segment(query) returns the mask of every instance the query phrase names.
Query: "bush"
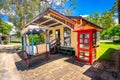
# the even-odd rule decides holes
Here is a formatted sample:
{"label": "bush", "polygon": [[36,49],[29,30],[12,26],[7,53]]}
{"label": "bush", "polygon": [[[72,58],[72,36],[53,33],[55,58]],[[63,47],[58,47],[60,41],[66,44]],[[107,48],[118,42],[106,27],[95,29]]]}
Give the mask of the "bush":
{"label": "bush", "polygon": [[3,44],[8,44],[8,42],[9,41],[5,40],[4,39]]}
{"label": "bush", "polygon": [[[33,34],[34,41],[33,39],[34,43],[33,41],[34,45],[39,44],[41,44],[45,42],[44,36],[42,35],[35,34],[34,36]],[[32,44],[32,37],[33,36],[29,35],[29,44]]]}
{"label": "bush", "polygon": [[113,43],[120,43],[120,40],[113,40]]}

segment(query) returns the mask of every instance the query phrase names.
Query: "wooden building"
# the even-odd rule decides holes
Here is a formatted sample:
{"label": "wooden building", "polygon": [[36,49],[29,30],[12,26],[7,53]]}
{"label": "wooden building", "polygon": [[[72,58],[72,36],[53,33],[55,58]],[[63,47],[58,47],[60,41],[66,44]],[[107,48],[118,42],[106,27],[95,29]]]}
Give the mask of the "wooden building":
{"label": "wooden building", "polygon": [[[46,11],[40,14],[34,18],[28,23],[25,25],[21,33],[23,37],[23,47],[26,52],[24,53],[26,57],[24,58],[29,58],[28,55],[36,55],[36,50],[34,46],[37,46],[37,53],[41,53],[45,52],[52,53],[51,51],[53,48],[53,52],[61,53],[72,54],[75,50],[75,55],[77,58],[77,60],[88,63],[88,64],[92,64],[96,57],[96,49],[99,45],[99,33],[102,29],[102,28],[88,21],[80,16],[66,16],[62,14],[57,11],[50,8],[49,7]],[[46,40],[46,44],[34,45],[35,44],[29,45],[27,37],[28,34],[33,34],[36,33],[40,33],[44,35]],[[28,65],[29,63],[29,59],[25,59],[28,60]],[[43,50],[43,47],[47,47],[45,48]],[[29,46],[29,48],[27,47],[25,46]],[[35,30],[36,28],[36,32]],[[30,47],[31,45],[31,49]],[[26,55],[27,53],[27,57]]]}

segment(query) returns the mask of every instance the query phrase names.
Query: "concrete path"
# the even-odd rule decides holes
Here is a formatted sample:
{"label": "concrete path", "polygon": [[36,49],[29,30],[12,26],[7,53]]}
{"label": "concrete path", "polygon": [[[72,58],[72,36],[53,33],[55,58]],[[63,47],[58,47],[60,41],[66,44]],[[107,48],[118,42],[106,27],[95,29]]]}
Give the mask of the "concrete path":
{"label": "concrete path", "polygon": [[15,63],[13,56],[13,54],[11,53],[2,52],[4,53],[0,53],[0,80],[23,80],[20,75],[16,68]]}
{"label": "concrete path", "polygon": [[[14,46],[12,50],[9,50],[9,49],[8,46],[5,46],[6,50],[7,48],[8,50],[7,52],[3,52],[3,50],[5,48],[1,47],[3,48],[2,50],[1,48],[2,52],[0,52],[0,80],[120,80],[120,75],[117,76],[115,72],[109,70],[109,69],[113,69],[115,70],[114,66],[116,65],[107,61],[98,61],[96,62],[92,65],[87,65],[80,62],[76,60],[77,59],[73,56],[68,56],[60,54],[51,55],[51,57],[46,59],[45,57],[41,55],[32,57],[30,61],[31,61],[31,66],[29,68],[27,67],[23,58],[23,52],[19,51],[16,52]],[[115,52],[118,53],[120,52]],[[114,56],[113,58],[115,58]],[[15,52],[17,53],[14,53]]]}

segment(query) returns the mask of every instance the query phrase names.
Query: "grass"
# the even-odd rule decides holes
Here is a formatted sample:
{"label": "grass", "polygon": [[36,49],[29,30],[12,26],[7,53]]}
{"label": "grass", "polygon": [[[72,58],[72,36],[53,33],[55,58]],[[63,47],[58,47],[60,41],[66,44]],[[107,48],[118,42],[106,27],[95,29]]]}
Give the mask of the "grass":
{"label": "grass", "polygon": [[10,42],[9,45],[21,44],[20,42]]}
{"label": "grass", "polygon": [[111,60],[110,55],[111,57],[111,55],[115,50],[116,49],[120,49],[120,43],[106,42],[101,42],[100,44],[100,48],[98,48],[97,53],[97,59],[104,60]]}

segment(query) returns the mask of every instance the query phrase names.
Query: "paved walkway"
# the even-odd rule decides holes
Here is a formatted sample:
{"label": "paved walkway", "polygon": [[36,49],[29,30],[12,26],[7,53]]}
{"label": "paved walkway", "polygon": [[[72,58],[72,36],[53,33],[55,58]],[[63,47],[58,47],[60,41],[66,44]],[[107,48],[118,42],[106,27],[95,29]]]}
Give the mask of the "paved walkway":
{"label": "paved walkway", "polygon": [[14,55],[16,62],[17,69],[20,71],[21,75],[24,80],[120,80],[120,76],[116,76],[116,73],[109,71],[108,68],[109,70],[111,66],[110,66],[109,62],[105,62],[103,61],[97,62],[93,65],[92,66],[84,64],[78,61],[77,61],[75,57],[71,57],[59,54],[52,55],[50,59],[45,59],[44,56],[38,56],[31,59],[32,66],[29,68],[26,67],[25,62],[20,58],[22,58],[22,54],[20,53],[17,54],[19,55]]}
{"label": "paved walkway", "polygon": [[[75,60],[75,58],[64,56],[60,54],[55,54],[57,55],[52,55],[50,59],[46,59],[42,56],[43,57],[33,58],[35,60],[31,60],[32,64],[33,65],[29,68],[27,68],[24,61],[22,60],[23,61],[18,61],[16,62],[17,68],[20,72],[22,76],[24,79],[25,80],[91,80],[91,78],[86,75],[83,75],[85,71],[91,67],[90,65],[85,65]],[[17,59],[18,59],[17,56],[18,55],[15,55]]]}
{"label": "paved walkway", "polygon": [[22,80],[20,75],[16,68],[15,64],[13,63],[15,62],[13,56],[13,54],[4,52],[5,53],[0,53],[0,80]]}
{"label": "paved walkway", "polygon": [[[7,51],[9,52],[1,52],[0,55],[0,80],[120,80],[120,76],[118,74],[118,76],[113,72],[108,70],[115,65],[108,62],[104,62],[104,61],[97,62],[93,65],[87,65],[80,62],[76,60],[76,58],[72,56],[67,56],[60,54],[51,55],[51,57],[50,59],[46,59],[43,55],[39,55],[35,57],[32,57],[31,62],[32,66],[28,68],[25,63],[22,52],[15,53],[11,51]],[[12,50],[14,51],[13,48]],[[118,53],[117,51],[116,53]],[[114,70],[114,67],[113,68]]]}

